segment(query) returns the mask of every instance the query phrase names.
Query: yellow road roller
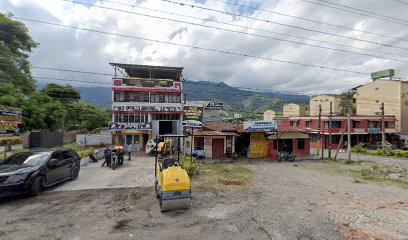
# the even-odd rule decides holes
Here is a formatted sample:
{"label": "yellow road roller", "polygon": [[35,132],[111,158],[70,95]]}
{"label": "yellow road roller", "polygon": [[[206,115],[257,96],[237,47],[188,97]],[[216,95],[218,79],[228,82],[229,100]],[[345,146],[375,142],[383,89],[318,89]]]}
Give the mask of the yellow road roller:
{"label": "yellow road roller", "polygon": [[[159,200],[160,208],[162,212],[180,209],[186,209],[190,207],[192,195],[190,179],[186,171],[181,167],[180,160],[180,139],[184,138],[184,135],[161,135],[156,137],[157,143],[159,138],[164,140],[155,146],[157,146],[155,161],[155,189],[156,195]],[[174,143],[176,139],[177,156],[175,156]]]}

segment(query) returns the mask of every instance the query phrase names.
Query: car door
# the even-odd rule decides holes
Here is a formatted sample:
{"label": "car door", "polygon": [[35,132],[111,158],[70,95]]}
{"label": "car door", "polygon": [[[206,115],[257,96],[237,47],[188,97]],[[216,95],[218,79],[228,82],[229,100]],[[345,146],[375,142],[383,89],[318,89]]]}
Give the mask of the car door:
{"label": "car door", "polygon": [[47,171],[47,184],[51,184],[59,180],[60,179],[60,175],[62,159],[61,151],[56,151],[52,153],[51,156],[46,165]]}
{"label": "car door", "polygon": [[71,172],[70,172],[72,167],[75,162],[76,158],[75,157],[72,153],[72,152],[68,150],[64,150],[63,152],[62,150],[62,159],[63,157],[62,164],[61,173],[60,173],[63,179],[64,178],[69,177]]}

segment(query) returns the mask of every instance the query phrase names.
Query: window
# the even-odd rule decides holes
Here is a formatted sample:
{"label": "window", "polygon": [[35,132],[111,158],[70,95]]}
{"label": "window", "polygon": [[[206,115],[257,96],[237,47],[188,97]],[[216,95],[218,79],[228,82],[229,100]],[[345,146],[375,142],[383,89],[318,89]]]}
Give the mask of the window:
{"label": "window", "polygon": [[180,119],[180,115],[172,114],[154,114],[156,115],[151,115],[153,116],[153,120],[178,120]]}
{"label": "window", "polygon": [[[341,121],[332,121],[331,128],[341,128]],[[325,121],[324,124],[324,128],[329,128],[329,121]]]}
{"label": "window", "polygon": [[358,121],[353,121],[352,123],[352,127],[355,128],[359,128],[360,124],[360,122]]}
{"label": "window", "polygon": [[143,92],[124,91],[115,91],[114,94],[114,102],[149,102],[149,93]]}
{"label": "window", "polygon": [[181,103],[181,93],[151,93],[151,102],[154,103]]}
{"label": "window", "polygon": [[369,128],[375,128],[377,124],[375,121],[370,121],[368,122]]}
{"label": "window", "polygon": [[305,139],[298,139],[298,149],[301,150],[305,149]]}
{"label": "window", "polygon": [[204,150],[204,138],[202,137],[194,137],[194,150]]}
{"label": "window", "polygon": [[305,124],[306,124],[306,128],[310,128],[310,121],[306,121]]}
{"label": "window", "polygon": [[317,135],[311,134],[310,136],[311,142],[317,142],[317,138],[318,140]]}
{"label": "window", "polygon": [[381,101],[377,100],[374,102],[378,103]]}
{"label": "window", "polygon": [[297,127],[298,125],[298,121],[290,121],[290,126]]}
{"label": "window", "polygon": [[395,122],[393,121],[386,121],[385,124],[385,128],[395,128]]}

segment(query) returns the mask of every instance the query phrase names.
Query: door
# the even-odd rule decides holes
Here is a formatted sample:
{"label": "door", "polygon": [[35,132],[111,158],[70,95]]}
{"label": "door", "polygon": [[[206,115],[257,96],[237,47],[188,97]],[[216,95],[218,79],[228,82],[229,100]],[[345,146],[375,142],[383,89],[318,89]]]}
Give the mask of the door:
{"label": "door", "polygon": [[75,162],[75,157],[70,151],[66,150],[62,152],[62,163],[61,173],[60,171],[61,178],[65,178],[70,176],[72,167]]}
{"label": "door", "polygon": [[212,142],[212,158],[223,158],[224,156],[224,139],[213,139]]}
{"label": "door", "polygon": [[63,160],[62,156],[61,151],[57,151],[52,154],[50,159],[49,160],[46,165],[47,169],[47,184],[50,184],[55,182],[62,178],[60,173],[62,170],[62,164]]}

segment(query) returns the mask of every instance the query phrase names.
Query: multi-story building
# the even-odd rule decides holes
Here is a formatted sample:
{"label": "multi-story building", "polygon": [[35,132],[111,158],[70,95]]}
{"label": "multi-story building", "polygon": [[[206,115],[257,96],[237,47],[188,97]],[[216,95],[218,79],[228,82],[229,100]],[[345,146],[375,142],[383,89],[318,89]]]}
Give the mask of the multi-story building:
{"label": "multi-story building", "polygon": [[272,110],[266,110],[263,114],[264,117],[263,118],[264,121],[270,121],[274,120],[276,116],[276,112]]}
{"label": "multi-story building", "polygon": [[408,81],[394,80],[388,80],[378,79],[352,89],[355,90],[354,100],[356,108],[357,115],[371,115],[378,114],[380,111],[381,104],[384,103],[385,115],[393,115],[396,117],[397,121],[395,125],[397,131],[402,135],[408,136]]}
{"label": "multi-story building", "polygon": [[115,144],[132,144],[134,151],[143,151],[148,140],[158,135],[169,134],[180,134],[182,129],[181,125],[182,121],[181,117],[183,112],[182,75],[183,67],[174,67],[156,66],[110,63],[113,67],[115,72],[115,77],[113,77],[112,96],[112,122],[109,126],[114,137]]}
{"label": "multi-story building", "polygon": [[302,116],[308,116],[309,114],[309,110],[308,106],[301,105],[292,103],[284,105],[283,110],[283,117]]}
{"label": "multi-story building", "polygon": [[[351,116],[351,145],[353,146],[360,143],[366,143],[378,141],[381,141],[381,117],[375,115],[373,116]],[[318,138],[319,126],[319,121],[317,116],[311,116],[309,117],[296,117],[282,118],[278,119],[278,128],[296,128],[308,131],[311,140],[311,147],[316,147]],[[332,119],[331,129],[332,133],[332,147],[337,147],[340,142],[341,135],[346,135],[348,131],[347,126],[347,116],[334,116]],[[396,118],[393,116],[385,116],[385,129],[387,140],[390,142],[396,142]],[[322,145],[324,148],[328,148],[329,136],[329,117],[323,116],[320,122],[320,131],[322,139]],[[344,136],[343,144],[347,142],[347,136]]]}
{"label": "multi-story building", "polygon": [[341,114],[342,110],[341,105],[342,97],[337,95],[317,95],[319,96],[315,96],[310,99],[310,116],[318,116],[319,114],[319,104],[321,107],[323,116],[326,116],[330,114],[330,103],[332,103],[332,106],[333,114],[337,115]]}

